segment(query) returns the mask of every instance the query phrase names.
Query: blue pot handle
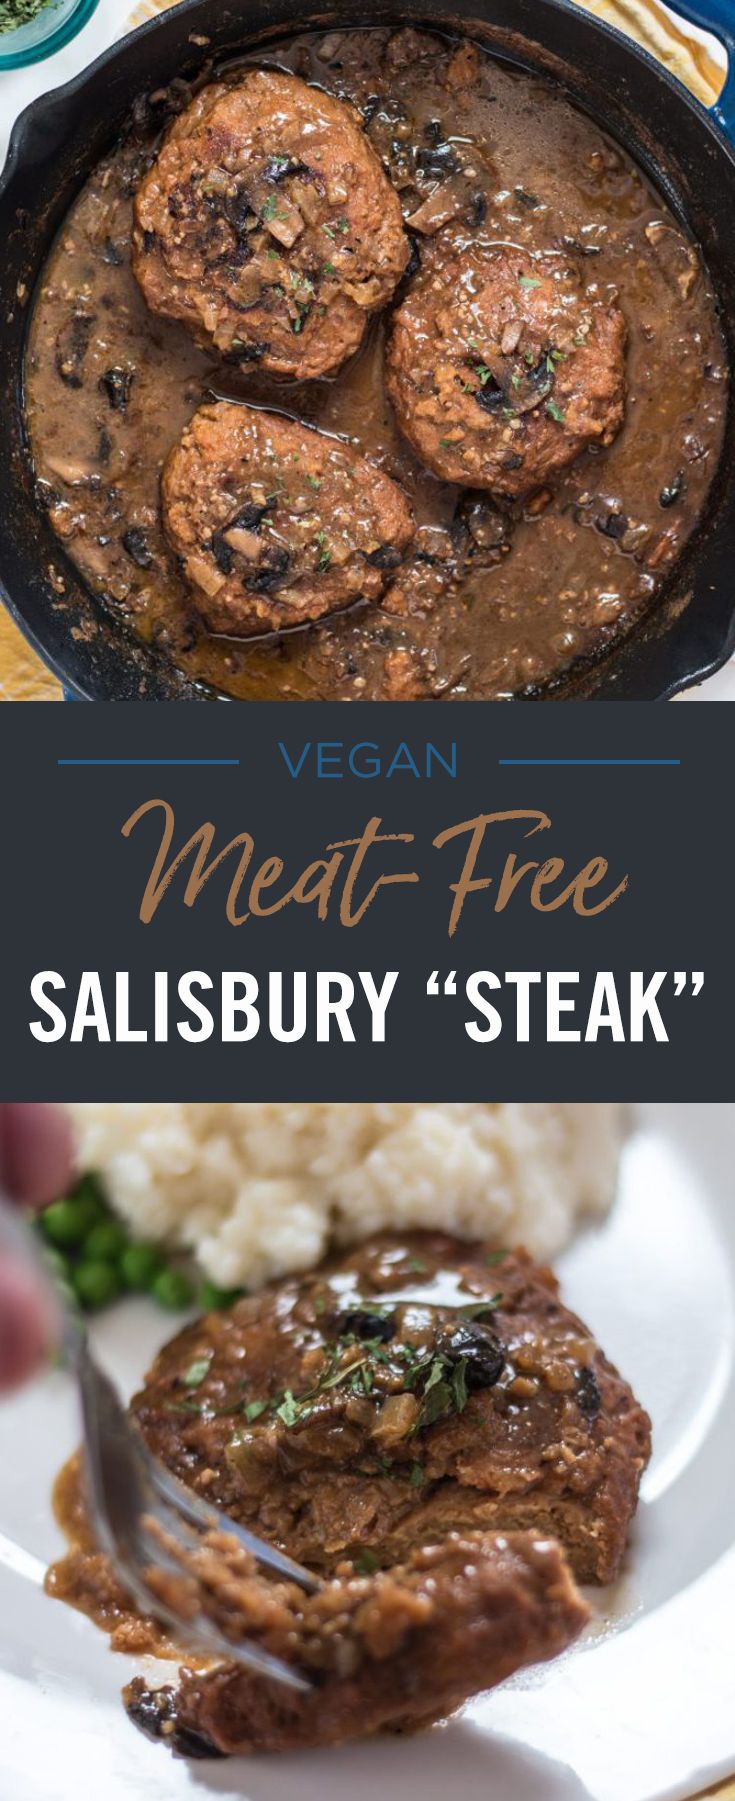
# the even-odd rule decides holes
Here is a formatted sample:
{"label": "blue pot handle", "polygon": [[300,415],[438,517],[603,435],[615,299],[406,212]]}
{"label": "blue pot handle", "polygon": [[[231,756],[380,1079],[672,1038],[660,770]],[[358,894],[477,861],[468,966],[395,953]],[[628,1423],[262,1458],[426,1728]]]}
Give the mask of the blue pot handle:
{"label": "blue pot handle", "polygon": [[735,140],[735,0],[701,0],[701,5],[695,0],[672,0],[674,10],[690,22],[711,33],[723,43],[728,55],[728,65],[725,85],[719,99],[711,110],[714,117],[721,128],[731,140]]}

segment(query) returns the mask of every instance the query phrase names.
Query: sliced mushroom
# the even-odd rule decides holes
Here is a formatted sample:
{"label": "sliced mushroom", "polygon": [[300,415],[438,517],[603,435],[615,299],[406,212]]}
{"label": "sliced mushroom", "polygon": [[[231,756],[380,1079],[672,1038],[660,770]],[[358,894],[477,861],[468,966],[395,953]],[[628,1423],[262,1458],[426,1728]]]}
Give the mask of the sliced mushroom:
{"label": "sliced mushroom", "polygon": [[409,228],[420,232],[424,235],[432,235],[438,231],[450,220],[462,212],[466,204],[466,185],[462,179],[452,178],[436,187],[417,209],[406,221]]}
{"label": "sliced mushroom", "polygon": [[262,541],[255,532],[239,527],[235,527],[223,531],[222,536],[226,544],[235,552],[252,561],[258,561],[262,548]]}

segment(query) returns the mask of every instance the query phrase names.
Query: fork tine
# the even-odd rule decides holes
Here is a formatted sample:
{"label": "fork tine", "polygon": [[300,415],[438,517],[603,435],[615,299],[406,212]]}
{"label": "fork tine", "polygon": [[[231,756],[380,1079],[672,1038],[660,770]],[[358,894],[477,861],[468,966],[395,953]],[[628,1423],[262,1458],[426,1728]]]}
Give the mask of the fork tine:
{"label": "fork tine", "polygon": [[[247,1641],[229,1641],[201,1612],[186,1622],[149,1591],[146,1584],[128,1562],[117,1553],[112,1553],[111,1558],[121,1582],[144,1613],[154,1614],[160,1623],[170,1630],[175,1640],[181,1637],[183,1627],[189,1649],[214,1656],[217,1660],[240,1664],[297,1692],[309,1692],[312,1684],[300,1671],[257,1645]],[[181,1568],[172,1557],[166,1557],[157,1547],[156,1562],[176,1570]]]}
{"label": "fork tine", "polygon": [[316,1592],[320,1586],[319,1580],[299,1564],[219,1510],[204,1501],[181,1483],[153,1455],[141,1438],[143,1458],[147,1473],[159,1496],[170,1504],[189,1524],[209,1530],[216,1529],[234,1536],[245,1550],[251,1553],[262,1566],[279,1574],[299,1585],[307,1593]]}
{"label": "fork tine", "polygon": [[[307,1692],[312,1685],[297,1669],[247,1641],[230,1641],[201,1614],[193,1623],[180,1618],[153,1595],[141,1576],[139,1536],[145,1513],[157,1511],[161,1523],[174,1539],[181,1539],[184,1526],[177,1481],[171,1477],[171,1493],[166,1497],[152,1479],[160,1471],[138,1431],[132,1429],[130,1419],[111,1381],[96,1365],[83,1334],[70,1343],[82,1402],[85,1460],[95,1535],[129,1594],[145,1614],[154,1614],[172,1633],[175,1639],[226,1661],[240,1663],[299,1692]],[[205,1508],[190,1508],[190,1525],[210,1527]]]}

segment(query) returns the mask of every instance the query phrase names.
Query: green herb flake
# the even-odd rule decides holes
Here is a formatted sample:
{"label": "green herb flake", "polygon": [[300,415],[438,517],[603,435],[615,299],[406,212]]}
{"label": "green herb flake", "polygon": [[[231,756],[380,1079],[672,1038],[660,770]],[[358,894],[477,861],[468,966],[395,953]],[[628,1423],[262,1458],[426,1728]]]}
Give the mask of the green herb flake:
{"label": "green herb flake", "polygon": [[[323,1295],[317,1295],[313,1301],[314,1311],[317,1316],[322,1316],[326,1310],[326,1301]],[[310,482],[313,482],[315,478],[307,477]]]}
{"label": "green herb flake", "polygon": [[316,544],[319,550],[318,566],[319,570],[326,570],[329,566],[331,562],[331,551],[328,545],[325,532],[320,530],[316,535]]}
{"label": "green herb flake", "polygon": [[263,1400],[253,1400],[247,1404],[244,1410],[246,1419],[248,1423],[252,1423],[259,1418],[268,1406],[268,1402]]}
{"label": "green herb flake", "polygon": [[447,438],[441,438],[439,441],[440,447],[450,449],[453,447],[451,441]]}
{"label": "green herb flake", "polygon": [[539,279],[525,276],[519,276],[519,285],[526,290],[532,290],[537,288],[541,285]]}
{"label": "green herb flake", "polygon": [[299,1420],[301,1411],[298,1403],[295,1399],[291,1390],[286,1389],[282,1403],[274,1409],[276,1416],[288,1427],[294,1426]]}
{"label": "green herb flake", "polygon": [[412,1487],[417,1489],[422,1487],[425,1481],[425,1476],[424,1471],[420,1463],[414,1462],[411,1467],[410,1476],[410,1483]]}
{"label": "green herb flake", "polygon": [[494,1267],[507,1259],[510,1253],[507,1249],[499,1249],[490,1253],[486,1256],[485,1261],[487,1267]]}
{"label": "green herb flake", "polygon": [[466,1359],[460,1359],[455,1365],[452,1372],[451,1381],[452,1398],[455,1409],[459,1414],[463,1411],[467,1400],[467,1383],[466,1376],[467,1366]]}
{"label": "green herb flake", "polygon": [[414,1431],[427,1427],[434,1423],[448,1411],[452,1403],[452,1391],[447,1378],[447,1363],[443,1357],[439,1356],[432,1360],[424,1387],[419,1416]]}
{"label": "green herb flake", "polygon": [[335,234],[334,230],[328,225],[324,224],[321,229],[322,229],[326,236],[327,235],[330,240],[334,240]]}
{"label": "green herb flake", "polygon": [[198,1387],[204,1380],[209,1372],[211,1359],[206,1357],[192,1361],[183,1378],[184,1385],[190,1388]]}
{"label": "green herb flake", "polygon": [[350,229],[348,217],[342,215],[336,222],[336,230],[342,234],[346,234]]}
{"label": "green herb flake", "polygon": [[261,216],[264,221],[270,221],[276,217],[278,203],[275,195],[269,195],[266,200],[262,209]]}
{"label": "green herb flake", "polygon": [[484,387],[492,377],[492,370],[486,365],[481,363],[475,367],[475,372],[479,378],[482,387]]}
{"label": "green herb flake", "polygon": [[458,1313],[460,1318],[464,1320],[477,1321],[490,1316],[495,1312],[502,1299],[502,1291],[498,1292],[488,1299],[459,1308]]}
{"label": "green herb flake", "polygon": [[548,415],[558,423],[563,424],[565,420],[565,414],[553,400],[548,400],[545,404],[545,410]]}
{"label": "green herb flake", "polygon": [[335,265],[330,261],[328,261],[323,264],[323,274],[327,275],[331,275],[335,274]]}
{"label": "green herb flake", "polygon": [[380,1567],[377,1557],[367,1548],[363,1548],[352,1556],[354,1570],[361,1576],[369,1576],[375,1573]]}
{"label": "green herb flake", "polygon": [[[306,480],[309,486],[318,492],[320,490],[322,483],[320,479],[307,472]],[[323,1312],[324,1303],[321,1308]]]}

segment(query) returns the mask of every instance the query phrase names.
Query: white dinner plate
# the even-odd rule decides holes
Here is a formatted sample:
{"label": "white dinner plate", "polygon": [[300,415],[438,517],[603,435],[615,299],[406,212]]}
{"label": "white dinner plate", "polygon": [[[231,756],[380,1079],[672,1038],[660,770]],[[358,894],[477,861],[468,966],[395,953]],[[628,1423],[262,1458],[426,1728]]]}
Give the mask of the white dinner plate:
{"label": "white dinner plate", "polygon": [[[519,1675],[440,1727],[411,1738],[386,1737],[350,1747],[295,1756],[186,1763],[145,1740],[128,1721],[119,1698],[122,1685],[142,1664],[114,1655],[91,1622],[43,1594],[44,1568],[62,1546],[49,1504],[53,1476],[76,1442],[77,1418],[73,1389],[62,1372],[49,1373],[0,1409],[0,1801],[287,1801],[377,1801],[444,1801],[452,1790],[468,1801],[676,1801],[735,1769],[735,1507],[735,1381],[733,1367],[735,1304],[735,1106],[652,1107],[638,1111],[625,1153],[619,1197],[607,1224],[579,1239],[559,1264],[565,1298],[584,1316],[653,1416],[654,1450],[622,1578],[613,1591],[589,1591],[596,1617],[581,1643],[554,1664]],[[126,1301],[102,1317],[93,1334],[99,1353],[126,1391],[133,1389],[172,1322],[145,1301]]]}

